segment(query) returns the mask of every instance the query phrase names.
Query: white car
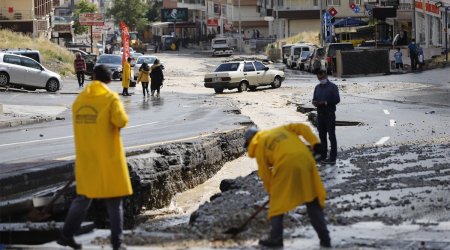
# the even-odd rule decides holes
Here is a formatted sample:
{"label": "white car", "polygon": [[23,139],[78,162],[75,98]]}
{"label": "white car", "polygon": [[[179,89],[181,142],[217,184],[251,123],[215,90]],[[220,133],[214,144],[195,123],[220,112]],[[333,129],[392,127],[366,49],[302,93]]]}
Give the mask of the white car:
{"label": "white car", "polygon": [[56,92],[62,88],[62,84],[60,75],[47,69],[36,61],[28,57],[19,55],[4,53],[0,53],[0,86],[18,86],[23,87],[28,90],[45,89],[49,92]]}
{"label": "white car", "polygon": [[271,69],[259,61],[238,61],[232,62],[222,63],[214,72],[208,73],[204,76],[205,87],[214,89],[216,93],[222,93],[226,89],[232,89],[237,88],[239,92],[247,91],[249,89],[253,91],[258,87],[269,85],[273,88],[277,88],[280,87],[282,82],[285,78],[284,72],[279,70]]}
{"label": "white car", "polygon": [[141,66],[144,62],[148,64],[150,68],[152,66],[157,58],[156,56],[144,55],[138,57],[134,66],[134,79],[137,80],[139,72],[139,70]]}

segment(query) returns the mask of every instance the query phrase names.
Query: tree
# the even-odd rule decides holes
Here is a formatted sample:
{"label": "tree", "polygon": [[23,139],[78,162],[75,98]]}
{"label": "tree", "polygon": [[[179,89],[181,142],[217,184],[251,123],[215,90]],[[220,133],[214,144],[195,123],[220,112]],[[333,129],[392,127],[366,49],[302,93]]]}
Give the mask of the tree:
{"label": "tree", "polygon": [[82,0],[76,4],[74,16],[74,21],[75,19],[74,26],[74,33],[79,35],[80,34],[87,33],[90,27],[86,26],[81,26],[79,22],[79,17],[80,13],[93,13],[97,12],[97,7],[95,4],[85,1],[87,0]]}
{"label": "tree", "polygon": [[113,7],[107,10],[107,17],[114,17],[115,23],[118,24],[122,19],[130,28],[130,30],[135,30],[137,26],[142,20],[144,18],[147,11],[148,7],[142,0],[113,0]]}
{"label": "tree", "polygon": [[156,1],[154,1],[149,7],[146,14],[147,19],[151,22],[161,21],[160,20],[160,10],[162,7],[162,2]]}

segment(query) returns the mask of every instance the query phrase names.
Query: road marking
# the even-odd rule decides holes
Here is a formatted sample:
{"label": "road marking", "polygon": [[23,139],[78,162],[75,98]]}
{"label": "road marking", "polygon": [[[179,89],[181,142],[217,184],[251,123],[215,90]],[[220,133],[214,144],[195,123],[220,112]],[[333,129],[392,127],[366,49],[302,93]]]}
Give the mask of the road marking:
{"label": "road marking", "polygon": [[392,119],[390,121],[390,126],[393,127],[396,125],[396,121]]}
{"label": "road marking", "polygon": [[[124,147],[125,151],[147,147],[157,145],[167,144],[169,143],[180,142],[194,139],[203,138],[209,136],[213,134],[222,133],[226,133],[230,132],[237,129],[232,130],[228,130],[219,132],[203,134],[201,135],[183,138],[179,139],[163,141],[146,144],[143,144],[134,146]],[[54,160],[70,160],[75,159],[75,155],[71,155],[69,156],[61,157]],[[241,129],[246,127],[247,126],[242,126],[238,128],[236,128]]]}
{"label": "road marking", "polygon": [[391,114],[390,113],[387,109],[384,109],[383,112],[387,115]]}
{"label": "road marking", "polygon": [[[51,141],[61,140],[71,138],[73,138],[73,134],[72,136],[68,136],[52,138],[39,140],[34,140],[30,141],[20,142],[5,144],[0,144],[0,147],[14,146],[18,145],[22,145],[35,143],[39,143]],[[149,125],[154,124],[159,122],[151,122],[149,123],[139,124],[137,125],[125,127],[124,129],[128,129],[140,127]]]}
{"label": "road marking", "polygon": [[380,140],[375,143],[375,145],[382,145],[383,144],[391,138],[389,137],[382,137]]}

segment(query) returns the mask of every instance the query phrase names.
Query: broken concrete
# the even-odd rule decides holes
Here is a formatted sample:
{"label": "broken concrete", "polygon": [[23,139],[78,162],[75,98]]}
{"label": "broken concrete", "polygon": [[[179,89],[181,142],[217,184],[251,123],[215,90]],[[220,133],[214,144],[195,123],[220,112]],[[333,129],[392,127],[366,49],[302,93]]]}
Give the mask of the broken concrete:
{"label": "broken concrete", "polygon": [[[149,147],[144,149],[127,152],[127,158],[134,194],[124,200],[124,206],[125,224],[127,228],[133,227],[138,221],[138,214],[148,209],[161,208],[168,205],[173,196],[177,193],[194,187],[204,182],[220,170],[223,164],[240,156],[244,153],[243,142],[243,133],[246,127],[193,140]],[[57,192],[55,186],[60,186],[73,174],[73,161],[59,161],[35,164],[31,171],[19,173],[16,169],[9,174],[3,175],[1,181],[1,190],[2,196],[0,206],[2,221],[13,221],[22,220],[21,216],[32,209],[32,197],[37,196],[47,196],[51,193]],[[97,226],[107,226],[106,212],[101,205],[94,204],[87,217],[95,221]],[[73,188],[65,194],[65,208],[59,212],[64,212],[68,207],[75,194]],[[2,167],[14,169],[16,164],[8,164]],[[62,219],[65,217],[55,213],[54,219]]]}

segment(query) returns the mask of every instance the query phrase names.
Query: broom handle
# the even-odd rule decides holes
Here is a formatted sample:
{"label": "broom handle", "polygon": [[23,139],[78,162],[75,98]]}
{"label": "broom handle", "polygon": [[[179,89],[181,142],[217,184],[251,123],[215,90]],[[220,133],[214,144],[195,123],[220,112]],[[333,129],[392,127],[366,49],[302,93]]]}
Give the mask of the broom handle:
{"label": "broom handle", "polygon": [[256,216],[266,207],[269,202],[269,200],[267,201],[261,206],[242,224],[240,228],[243,228],[244,227]]}
{"label": "broom handle", "polygon": [[48,212],[50,210],[54,203],[67,189],[75,180],[75,178],[76,177],[72,176],[71,177],[66,183],[63,187],[62,189],[58,190],[55,196],[53,196],[49,203],[43,208],[43,212]]}

